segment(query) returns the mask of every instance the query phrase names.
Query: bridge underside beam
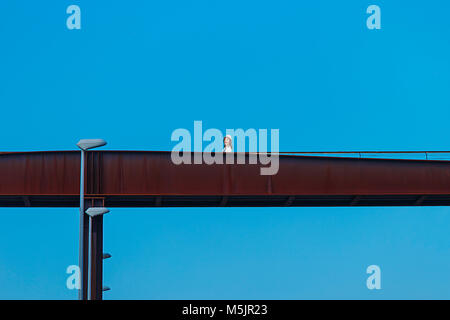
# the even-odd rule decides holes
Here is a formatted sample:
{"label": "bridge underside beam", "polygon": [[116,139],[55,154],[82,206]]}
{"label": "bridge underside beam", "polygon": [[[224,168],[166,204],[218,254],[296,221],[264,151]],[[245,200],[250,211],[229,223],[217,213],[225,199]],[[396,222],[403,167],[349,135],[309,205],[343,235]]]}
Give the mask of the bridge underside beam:
{"label": "bridge underside beam", "polygon": [[[332,196],[316,195],[306,196],[302,195],[294,196],[289,195],[259,196],[226,196],[226,203],[223,196],[200,195],[196,196],[105,196],[105,206],[110,208],[117,207],[328,207],[359,206],[450,206],[450,194],[448,195],[364,195],[356,196],[338,195]],[[76,207],[80,204],[77,196],[29,196],[30,201],[28,206],[24,202],[22,196],[0,196],[0,207]]]}

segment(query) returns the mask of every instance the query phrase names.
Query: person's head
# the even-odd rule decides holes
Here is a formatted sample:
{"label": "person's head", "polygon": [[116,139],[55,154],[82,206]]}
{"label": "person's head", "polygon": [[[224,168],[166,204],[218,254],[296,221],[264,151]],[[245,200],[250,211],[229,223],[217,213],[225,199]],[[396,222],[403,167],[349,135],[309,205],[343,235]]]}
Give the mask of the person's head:
{"label": "person's head", "polygon": [[224,143],[225,147],[229,146],[232,147],[232,139],[230,135],[226,135],[224,138]]}

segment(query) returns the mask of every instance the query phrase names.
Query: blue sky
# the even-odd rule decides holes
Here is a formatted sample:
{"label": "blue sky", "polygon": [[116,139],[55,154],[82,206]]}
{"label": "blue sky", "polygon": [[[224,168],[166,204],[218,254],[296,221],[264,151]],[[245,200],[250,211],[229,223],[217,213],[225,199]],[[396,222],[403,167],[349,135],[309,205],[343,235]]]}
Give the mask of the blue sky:
{"label": "blue sky", "polygon": [[[0,65],[1,151],[72,150],[79,138],[97,137],[106,139],[110,150],[170,150],[174,145],[169,136],[177,128],[193,129],[193,120],[202,120],[204,128],[279,129],[281,151],[352,150],[449,150],[447,122],[450,114],[450,26],[448,1],[259,1],[35,1],[31,2],[6,0],[0,2]],[[291,208],[113,209],[105,218],[105,250],[114,256],[104,266],[105,285],[112,287],[104,299],[301,299],[305,298],[408,299],[424,298],[449,299],[450,265],[449,208]],[[78,263],[78,209],[28,209],[0,208],[0,299],[76,299],[78,293],[65,288],[67,266]],[[366,287],[366,268],[373,263],[382,267],[382,290],[369,291]],[[66,8],[73,3],[81,7],[82,30],[66,29]],[[381,6],[382,30],[368,30],[366,8],[373,3]]]}

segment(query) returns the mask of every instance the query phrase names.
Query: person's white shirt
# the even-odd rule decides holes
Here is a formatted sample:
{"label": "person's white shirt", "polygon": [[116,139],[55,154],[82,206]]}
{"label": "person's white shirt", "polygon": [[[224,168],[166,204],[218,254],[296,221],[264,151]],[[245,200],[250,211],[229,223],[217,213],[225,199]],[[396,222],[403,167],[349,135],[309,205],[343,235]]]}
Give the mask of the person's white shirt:
{"label": "person's white shirt", "polygon": [[228,145],[229,146],[225,146],[223,150],[223,152],[232,152],[232,147]]}

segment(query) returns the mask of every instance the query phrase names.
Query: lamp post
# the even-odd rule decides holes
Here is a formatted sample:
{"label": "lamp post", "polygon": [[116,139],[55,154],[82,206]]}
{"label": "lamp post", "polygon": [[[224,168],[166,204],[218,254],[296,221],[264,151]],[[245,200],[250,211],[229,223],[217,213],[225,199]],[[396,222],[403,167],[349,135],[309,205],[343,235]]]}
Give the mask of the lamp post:
{"label": "lamp post", "polygon": [[103,273],[103,260],[104,256],[103,251],[103,215],[109,212],[108,208],[100,207],[92,207],[86,210],[86,213],[90,218],[90,282],[89,290],[90,292],[90,300],[102,300],[103,287],[102,283]]}
{"label": "lamp post", "polygon": [[106,145],[106,141],[102,139],[82,139],[77,144],[81,151],[80,174],[80,227],[79,250],[79,256],[80,278],[81,278],[78,299],[81,300],[87,300],[88,296],[88,248],[87,244],[89,240],[88,219],[85,213],[84,196],[85,156],[85,152],[88,150]]}

